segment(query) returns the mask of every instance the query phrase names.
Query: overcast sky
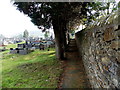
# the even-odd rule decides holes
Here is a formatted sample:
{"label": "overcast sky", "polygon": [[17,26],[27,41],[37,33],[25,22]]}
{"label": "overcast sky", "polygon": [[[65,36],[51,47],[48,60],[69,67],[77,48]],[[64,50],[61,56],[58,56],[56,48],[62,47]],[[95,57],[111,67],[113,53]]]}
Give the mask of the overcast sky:
{"label": "overcast sky", "polygon": [[26,29],[29,31],[35,31],[33,30],[40,31],[40,32],[42,31],[38,29],[37,26],[36,26],[31,22],[29,17],[28,17],[22,13],[20,13],[17,9],[16,11],[16,7],[13,6],[11,2],[10,4],[10,0],[1,0],[0,5],[0,34],[2,34],[7,37],[10,37],[19,33],[21,33]]}

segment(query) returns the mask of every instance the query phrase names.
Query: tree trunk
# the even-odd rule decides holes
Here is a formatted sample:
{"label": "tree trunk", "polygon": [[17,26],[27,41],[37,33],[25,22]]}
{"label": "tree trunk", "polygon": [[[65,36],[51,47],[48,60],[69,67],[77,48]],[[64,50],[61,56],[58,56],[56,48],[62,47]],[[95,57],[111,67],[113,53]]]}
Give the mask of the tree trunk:
{"label": "tree trunk", "polygon": [[63,28],[61,34],[62,35],[62,39],[63,43],[62,41],[63,48],[64,60],[66,57],[66,53],[65,52],[67,48],[67,44],[66,37],[66,30],[65,32]]}
{"label": "tree trunk", "polygon": [[63,39],[61,34],[61,30],[58,23],[59,22],[53,21],[53,27],[55,36],[56,48],[56,55],[57,59],[62,60],[64,59],[64,55],[63,44]]}
{"label": "tree trunk", "polygon": [[67,44],[68,44],[70,40],[69,32],[68,30],[66,34],[67,38],[66,36],[67,40]]}
{"label": "tree trunk", "polygon": [[67,44],[66,35],[66,27],[63,23],[61,27],[61,32],[63,43],[63,49],[65,50]]}
{"label": "tree trunk", "polygon": [[66,37],[66,32],[65,31],[62,32],[63,34],[62,33],[63,37],[63,41],[64,49],[65,49],[67,44]]}
{"label": "tree trunk", "polygon": [[57,16],[55,17],[54,17],[52,22],[55,36],[56,46],[56,55],[58,59],[60,59],[64,60],[65,58],[65,51],[67,43],[66,38],[66,30],[67,32],[66,26],[66,22],[64,18],[62,17]]}

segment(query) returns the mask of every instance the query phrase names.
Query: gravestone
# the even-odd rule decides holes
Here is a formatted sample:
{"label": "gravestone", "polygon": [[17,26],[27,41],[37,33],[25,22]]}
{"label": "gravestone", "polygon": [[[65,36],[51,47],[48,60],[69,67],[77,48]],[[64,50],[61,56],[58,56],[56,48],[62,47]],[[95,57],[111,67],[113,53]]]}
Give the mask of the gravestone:
{"label": "gravestone", "polygon": [[10,49],[10,53],[13,54],[17,54],[17,50],[13,49]]}
{"label": "gravestone", "polygon": [[33,51],[37,48],[33,47],[31,48],[28,49],[32,51]]}
{"label": "gravestone", "polygon": [[15,49],[17,52],[18,54],[19,52],[19,48],[15,48]]}
{"label": "gravestone", "polygon": [[25,48],[25,44],[18,44],[17,47],[20,48]]}
{"label": "gravestone", "polygon": [[19,54],[24,55],[28,54],[28,50],[26,49],[22,49],[24,50],[19,50]]}
{"label": "gravestone", "polygon": [[40,44],[39,47],[40,50],[44,50],[45,49],[44,45]]}
{"label": "gravestone", "polygon": [[32,48],[33,45],[31,44],[26,45],[27,48]]}
{"label": "gravestone", "polygon": [[35,49],[39,49],[39,45],[34,45]]}

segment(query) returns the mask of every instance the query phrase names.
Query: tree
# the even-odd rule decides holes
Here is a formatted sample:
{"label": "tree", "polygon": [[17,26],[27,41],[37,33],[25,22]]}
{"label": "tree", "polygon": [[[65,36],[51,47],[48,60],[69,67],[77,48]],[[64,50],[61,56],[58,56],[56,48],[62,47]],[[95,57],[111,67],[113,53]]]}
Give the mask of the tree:
{"label": "tree", "polygon": [[[62,3],[54,2],[14,2],[14,5],[16,5],[17,9],[25,14],[27,14],[31,19],[31,21],[41,29],[44,31],[47,29],[51,28],[53,26],[55,36],[57,57],[59,59],[63,59],[64,57],[64,53],[66,45],[66,34],[68,31],[68,29],[70,29],[75,26],[82,22],[87,23],[88,23],[94,19],[94,17],[92,16],[96,16],[99,15],[95,7],[101,7],[99,6],[103,4],[97,4],[97,5],[93,2],[78,2],[80,3],[72,2],[60,2]],[[95,14],[96,15],[92,15],[91,11],[92,12],[91,8],[95,8],[93,9],[96,10]],[[90,14],[90,16],[87,15],[88,11]],[[69,24],[71,28],[67,28],[69,27]]]}
{"label": "tree", "polygon": [[23,33],[23,37],[26,38],[28,38],[29,34],[29,33],[26,29]]}
{"label": "tree", "polygon": [[49,35],[49,31],[45,31],[45,32],[44,36],[46,40],[48,39]]}
{"label": "tree", "polygon": [[[40,28],[43,28],[43,32],[44,31],[52,26],[53,26],[55,37],[56,44],[57,58],[59,59],[63,59],[64,57],[64,51],[66,44],[66,38],[65,34],[67,30],[67,22],[68,24],[70,20],[71,21],[76,18],[81,18],[85,16],[83,15],[86,15],[85,7],[85,3],[79,2],[81,3],[60,3],[54,2],[56,3],[44,2],[16,2],[13,4],[17,6],[19,11],[23,12],[23,13],[28,15],[31,19],[32,22]],[[80,11],[79,11],[81,8],[82,12],[80,16]]]}
{"label": "tree", "polygon": [[[83,18],[83,22],[88,25],[91,24],[90,22],[92,22],[93,25],[93,22],[97,19],[99,19],[99,17],[102,17],[100,16],[105,17],[106,17],[106,18],[110,16],[111,13],[113,13],[113,11],[117,9],[117,4],[115,0],[108,0],[105,2],[99,2],[99,0],[94,1],[96,2],[92,2],[88,5],[90,6],[87,6],[88,10],[87,11],[88,15],[87,13],[87,19],[85,18]],[[111,8],[111,12],[110,10]]]}
{"label": "tree", "polygon": [[0,39],[6,38],[5,37],[5,36],[1,34],[0,35]]}

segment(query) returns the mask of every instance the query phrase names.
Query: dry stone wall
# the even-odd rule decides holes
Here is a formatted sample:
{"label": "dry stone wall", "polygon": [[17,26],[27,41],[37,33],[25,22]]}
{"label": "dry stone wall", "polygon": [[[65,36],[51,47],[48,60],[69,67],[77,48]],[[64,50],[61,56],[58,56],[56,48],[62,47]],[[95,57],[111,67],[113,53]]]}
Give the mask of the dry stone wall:
{"label": "dry stone wall", "polygon": [[79,49],[79,53],[84,63],[85,69],[89,79],[92,88],[120,88],[120,29],[118,29],[118,25],[112,24],[111,25],[107,25],[100,27],[97,26],[93,28],[89,29],[85,29],[76,33],[76,39],[77,45]]}

